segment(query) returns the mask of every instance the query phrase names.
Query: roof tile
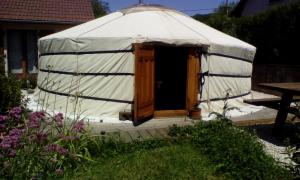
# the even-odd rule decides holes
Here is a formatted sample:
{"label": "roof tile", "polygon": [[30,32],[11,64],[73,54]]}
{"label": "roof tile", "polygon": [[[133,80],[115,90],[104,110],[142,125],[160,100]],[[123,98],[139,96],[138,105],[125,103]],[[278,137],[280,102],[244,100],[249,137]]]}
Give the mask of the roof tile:
{"label": "roof tile", "polygon": [[94,17],[90,0],[0,0],[0,20],[12,20],[31,21],[62,22],[60,23],[67,22],[69,23],[72,22],[76,23],[85,22],[95,18]]}

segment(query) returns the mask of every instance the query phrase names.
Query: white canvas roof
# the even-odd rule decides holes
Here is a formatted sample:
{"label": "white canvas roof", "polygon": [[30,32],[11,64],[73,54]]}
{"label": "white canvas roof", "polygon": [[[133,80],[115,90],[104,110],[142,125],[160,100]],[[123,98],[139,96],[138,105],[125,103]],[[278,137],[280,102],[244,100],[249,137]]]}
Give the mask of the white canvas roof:
{"label": "white canvas roof", "polygon": [[[167,44],[180,45],[194,45],[201,46],[205,45],[209,46],[214,45],[229,47],[238,47],[247,50],[251,52],[255,52],[255,47],[212,28],[184,14],[168,8],[152,6],[136,6],[134,7],[110,14],[64,31],[47,36],[40,39],[42,41],[57,39],[82,40],[82,39],[97,40],[105,39],[109,38],[130,41],[131,43],[152,42],[162,42]],[[251,53],[247,56],[254,56]],[[67,47],[65,50],[69,50]],[[60,49],[62,52],[64,49]]]}

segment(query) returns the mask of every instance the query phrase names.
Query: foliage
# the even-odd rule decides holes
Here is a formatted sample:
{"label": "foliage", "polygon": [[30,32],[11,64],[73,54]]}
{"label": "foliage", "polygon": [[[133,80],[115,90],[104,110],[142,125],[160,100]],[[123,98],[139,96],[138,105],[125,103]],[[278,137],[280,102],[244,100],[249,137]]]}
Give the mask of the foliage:
{"label": "foliage", "polygon": [[288,156],[288,157],[291,161],[291,163],[289,164],[284,164],[293,174],[295,177],[299,179],[300,177],[300,130],[299,125],[297,125],[296,119],[299,118],[300,118],[300,102],[296,102],[295,105],[295,112],[294,110],[295,116],[291,119],[291,123],[293,123],[296,130],[293,134],[293,136],[288,138],[287,140],[287,144],[290,145],[286,148],[286,152]]}
{"label": "foliage", "polygon": [[[206,156],[202,154],[190,144],[177,144],[170,146],[165,146],[154,148],[144,148],[140,145],[141,149],[136,149],[131,153],[121,153],[113,157],[101,158],[97,158],[98,162],[94,164],[86,170],[82,170],[76,173],[71,175],[70,179],[76,177],[76,179],[93,179],[222,179],[222,176],[215,175],[213,165]],[[143,145],[148,146],[149,144],[145,144]],[[140,144],[137,142],[133,144]]]}
{"label": "foliage", "polygon": [[300,1],[296,1],[287,5],[275,6],[266,11],[254,16],[249,16],[237,18],[228,16],[221,11],[217,11],[216,13],[204,18],[198,15],[193,17],[223,32],[236,37],[249,43],[257,47],[257,52],[254,63],[287,64],[299,64],[294,58],[298,56],[297,52],[298,50],[296,45],[300,40],[300,36],[298,32],[300,31]]}
{"label": "foliage", "polygon": [[299,146],[289,146],[286,148],[286,152],[288,156],[288,159],[291,160],[290,163],[288,163],[284,164],[285,167],[291,171],[295,178],[295,179],[299,179],[300,177],[300,157]]}
{"label": "foliage", "polygon": [[212,121],[210,122],[202,122],[194,126],[180,127],[175,126],[171,128],[170,133],[173,137],[176,137],[182,140],[187,139],[199,149],[199,151],[208,156],[211,161],[216,165],[216,172],[223,174],[227,174],[235,179],[290,179],[291,177],[289,173],[278,165],[273,158],[272,158],[264,152],[263,147],[257,140],[256,136],[252,135],[247,132],[235,127],[227,122],[221,121]]}
{"label": "foliage", "polygon": [[236,27],[235,18],[228,16],[228,13],[226,12],[231,12],[234,8],[236,5],[236,3],[232,2],[233,3],[229,3],[227,7],[225,4],[221,4],[217,9],[216,8],[213,14],[206,15],[202,15],[198,14],[193,16],[196,20],[200,21],[209,25],[210,26],[215,28],[221,31],[231,35],[236,36],[236,31],[235,33]]}
{"label": "foliage", "polygon": [[5,65],[4,56],[0,54],[0,75],[5,75]]}
{"label": "foliage", "polygon": [[30,75],[26,78],[21,79],[21,88],[24,89],[35,89],[37,86],[37,77],[34,75]]}
{"label": "foliage", "polygon": [[252,44],[257,47],[257,52],[256,59],[257,63],[264,62],[273,63],[287,63],[292,64],[294,63],[299,64],[294,59],[297,55],[297,46],[294,45],[299,42],[300,38],[299,34],[300,28],[300,2],[298,1],[297,3],[293,3],[289,5],[281,6],[277,6],[271,9],[256,16],[251,17],[245,17],[237,20],[236,36]]}
{"label": "foliage", "polygon": [[224,100],[223,110],[222,113],[215,112],[211,112],[209,115],[209,117],[212,115],[214,115],[216,120],[220,120],[225,122],[227,123],[231,123],[231,120],[227,118],[227,114],[229,111],[236,110],[240,110],[240,109],[236,107],[232,107],[230,106],[228,101],[230,96],[231,89],[228,89],[226,93],[226,96]]}
{"label": "foliage", "polygon": [[291,179],[290,173],[284,169],[271,157],[264,152],[263,147],[258,141],[255,136],[224,121],[213,121],[211,122],[202,122],[194,126],[190,126],[182,127],[174,126],[170,128],[170,135],[174,138],[167,140],[150,140],[142,142],[138,141],[127,143],[112,139],[97,139],[98,143],[89,147],[92,156],[97,159],[97,163],[91,164],[87,170],[82,170],[75,174],[68,173],[68,176],[75,177],[81,179],[86,178],[86,174],[93,179],[102,178],[113,179],[117,177],[117,179],[127,178],[134,179],[156,179],[160,177],[167,179],[171,179],[177,176],[185,179],[194,178],[204,179],[209,178],[240,179]]}
{"label": "foliage", "polygon": [[2,75],[0,73],[0,114],[3,113],[7,112],[9,109],[15,106],[19,106],[20,105],[22,96],[21,91],[21,85],[20,83],[16,78],[12,76],[8,76]]}
{"label": "foliage", "polygon": [[91,1],[94,15],[96,18],[99,17],[106,15],[110,10],[109,9],[109,4],[106,2],[102,0],[93,0]]}
{"label": "foliage", "polygon": [[131,153],[135,152],[158,148],[171,145],[172,143],[167,140],[163,139],[155,139],[144,141],[135,141],[131,143],[126,143],[121,140],[114,137],[105,138],[101,137],[98,137],[94,139],[94,143],[88,145],[88,148],[90,152],[93,157],[100,157],[105,158],[115,156],[117,156],[121,154]]}
{"label": "foliage", "polygon": [[44,112],[28,112],[20,107],[15,107],[9,111],[6,115],[0,116],[0,176],[10,179],[18,178],[23,179],[37,179],[49,177],[56,177],[60,176],[68,169],[76,170],[84,161],[91,161],[91,159],[87,146],[92,140],[87,132],[86,132],[83,121],[74,121],[67,125],[63,115],[59,113],[52,117]]}

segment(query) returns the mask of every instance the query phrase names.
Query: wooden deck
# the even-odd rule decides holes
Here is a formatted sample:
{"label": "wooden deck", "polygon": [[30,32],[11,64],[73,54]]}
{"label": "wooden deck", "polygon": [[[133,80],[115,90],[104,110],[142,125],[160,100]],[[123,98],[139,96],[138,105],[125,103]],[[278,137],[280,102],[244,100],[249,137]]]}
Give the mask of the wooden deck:
{"label": "wooden deck", "polygon": [[158,139],[171,138],[168,134],[169,130],[169,126],[170,127],[176,124],[178,126],[182,126],[191,125],[195,123],[195,121],[185,118],[166,118],[162,119],[154,119],[144,123],[138,126],[134,126],[130,123],[112,124],[114,123],[90,123],[90,127],[92,127],[92,132],[99,135],[104,136],[114,137],[115,138],[121,140],[125,142],[137,141],[141,141],[151,139]]}
{"label": "wooden deck", "polygon": [[[149,121],[142,124],[138,126],[134,126],[130,123],[124,123],[118,124],[114,123],[90,123],[90,127],[92,127],[92,132],[99,135],[104,136],[113,137],[121,140],[125,142],[137,141],[141,141],[151,139],[171,138],[168,134],[169,128],[175,124],[179,126],[193,125],[196,121],[191,120],[185,117],[182,118],[176,118],[154,119]],[[244,116],[236,117],[231,118],[234,124],[238,126],[249,126],[267,124],[273,124],[275,120],[277,112],[276,110],[269,108],[264,108],[263,110],[250,114]],[[288,120],[294,116],[289,113]]]}

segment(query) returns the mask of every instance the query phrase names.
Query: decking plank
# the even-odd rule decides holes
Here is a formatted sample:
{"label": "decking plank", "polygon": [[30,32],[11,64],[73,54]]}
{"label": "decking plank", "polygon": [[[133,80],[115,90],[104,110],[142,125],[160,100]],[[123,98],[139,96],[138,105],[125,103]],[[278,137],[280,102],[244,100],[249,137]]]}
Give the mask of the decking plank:
{"label": "decking plank", "polygon": [[121,131],[120,135],[121,141],[125,142],[126,143],[132,142],[133,140],[130,135],[129,132],[125,131]]}
{"label": "decking plank", "polygon": [[160,139],[164,137],[163,136],[159,134],[161,133],[158,132],[154,129],[147,129],[147,131],[150,135],[151,134],[152,137],[156,139]]}
{"label": "decking plank", "polygon": [[140,134],[142,139],[152,139],[153,138],[151,134],[148,133],[146,129],[144,130],[138,130],[139,134]]}
{"label": "decking plank", "polygon": [[168,135],[168,131],[169,132],[167,128],[160,128],[155,130],[164,138],[168,138],[171,136]]}
{"label": "decking plank", "polygon": [[142,140],[142,138],[140,134],[137,130],[131,130],[126,132],[130,133],[129,134],[132,140]]}

